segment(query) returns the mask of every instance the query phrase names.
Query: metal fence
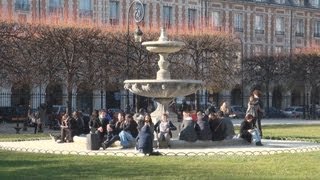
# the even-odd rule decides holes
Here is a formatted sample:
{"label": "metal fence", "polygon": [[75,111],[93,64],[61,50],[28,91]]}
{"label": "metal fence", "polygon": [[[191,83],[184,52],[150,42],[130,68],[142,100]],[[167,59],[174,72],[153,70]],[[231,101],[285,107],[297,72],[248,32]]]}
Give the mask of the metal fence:
{"label": "metal fence", "polygon": [[[317,146],[308,147],[300,148],[293,148],[274,150],[259,150],[253,151],[255,150],[249,151],[227,151],[203,152],[202,153],[200,149],[198,152],[189,152],[181,150],[180,152],[161,152],[161,149],[159,149],[160,153],[156,155],[167,156],[181,156],[185,157],[198,156],[213,156],[217,157],[230,156],[234,156],[238,157],[245,156],[253,156],[270,155],[286,153],[304,153],[309,152],[320,151],[320,145],[318,140],[307,139],[295,138],[288,138],[270,137],[270,139],[280,139],[285,142],[286,140],[290,140],[307,142],[311,142],[316,144]],[[135,157],[142,156],[142,154],[136,151],[132,152],[120,151],[108,151],[110,150],[102,151],[79,151],[57,150],[51,150],[35,148],[13,147],[6,146],[0,145],[0,150],[12,151],[16,151],[36,153],[52,154],[75,155],[95,156],[99,155],[110,156],[116,156]],[[26,141],[24,140],[16,140],[11,142],[20,141]],[[33,141],[40,140],[42,139],[33,139]]]}

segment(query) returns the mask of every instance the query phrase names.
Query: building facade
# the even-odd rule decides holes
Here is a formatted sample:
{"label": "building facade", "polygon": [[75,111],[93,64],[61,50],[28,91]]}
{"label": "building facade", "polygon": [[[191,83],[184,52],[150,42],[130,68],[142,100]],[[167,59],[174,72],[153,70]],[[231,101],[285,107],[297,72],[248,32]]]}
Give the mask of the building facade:
{"label": "building facade", "polygon": [[[145,16],[141,25],[147,28],[158,28],[162,26],[169,28],[198,28],[209,26],[217,30],[231,33],[241,42],[242,58],[258,54],[291,53],[302,48],[320,44],[320,0],[142,0],[145,11]],[[131,0],[0,0],[0,18],[21,22],[36,23],[44,21],[51,24],[65,22],[76,22],[91,23],[97,25],[108,25],[113,26],[124,25],[128,22],[127,15]],[[303,105],[309,101],[312,93],[319,103],[319,89],[314,92],[304,90],[306,85],[292,89],[287,89],[282,85],[274,83],[269,93],[271,105],[277,108],[282,108],[292,105]],[[97,109],[111,106],[109,100],[124,108],[123,92],[117,92],[113,100],[108,99],[107,92],[98,90],[88,94],[84,100],[77,100],[77,95],[81,92],[79,87],[74,87],[73,108],[88,108]],[[28,101],[24,100],[36,107],[41,103],[53,98],[48,95],[52,88],[58,90],[61,95],[54,103],[65,104],[65,89],[63,84],[58,87],[52,87],[46,83],[42,85],[30,87]],[[216,104],[223,100],[235,105],[246,104],[248,95],[252,86],[244,85],[240,85],[232,90],[226,90],[218,94],[218,100],[212,96],[211,101],[217,101]],[[17,90],[11,85],[0,88],[1,93],[6,95],[1,101],[0,106],[8,106],[22,104],[19,100],[9,100]],[[83,102],[90,101],[85,107],[79,107]],[[207,98],[206,93],[202,91],[203,97]]]}

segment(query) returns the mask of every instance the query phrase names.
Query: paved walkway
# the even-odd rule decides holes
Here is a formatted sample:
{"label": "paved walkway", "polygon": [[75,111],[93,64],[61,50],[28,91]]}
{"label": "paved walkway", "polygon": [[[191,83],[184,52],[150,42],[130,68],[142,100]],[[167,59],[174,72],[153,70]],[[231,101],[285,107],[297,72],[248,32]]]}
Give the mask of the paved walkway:
{"label": "paved walkway", "polygon": [[[156,150],[165,155],[180,155],[184,156],[201,155],[212,155],[216,154],[235,155],[262,155],[280,153],[289,153],[313,151],[320,151],[320,144],[316,143],[299,141],[290,141],[270,140],[262,139],[264,146],[261,147],[250,144],[239,145],[239,144],[230,145],[230,143],[220,143],[216,146],[205,148],[182,148],[162,149]],[[55,142],[52,140],[20,141],[16,142],[0,142],[0,149],[43,153],[68,154],[91,155],[108,155],[131,156],[136,156],[140,154],[134,149],[121,149],[118,147],[114,147],[103,150],[91,151],[86,149],[85,141],[83,139],[74,143],[64,143],[60,144]],[[320,121],[284,119],[263,119],[263,125],[270,124],[320,124]],[[5,123],[0,125],[0,134],[7,133],[5,134],[15,134],[14,124],[9,124]],[[29,127],[27,131],[21,131],[22,134],[33,134],[33,128]],[[241,120],[234,119],[233,121],[236,126],[240,124]],[[45,129],[45,132],[52,133],[60,133],[56,131]]]}

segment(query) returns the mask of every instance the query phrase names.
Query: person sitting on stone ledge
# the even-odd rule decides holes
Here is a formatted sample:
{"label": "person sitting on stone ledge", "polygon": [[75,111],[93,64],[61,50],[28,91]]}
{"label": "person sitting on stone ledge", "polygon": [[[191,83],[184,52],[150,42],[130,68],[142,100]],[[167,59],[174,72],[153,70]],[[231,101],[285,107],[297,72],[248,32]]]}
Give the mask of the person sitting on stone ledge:
{"label": "person sitting on stone ledge", "polygon": [[235,134],[233,122],[231,120],[227,115],[226,117],[223,111],[219,111],[217,114],[218,118],[220,119],[222,124],[221,125],[223,128],[223,138],[226,140],[232,139],[237,134]]}
{"label": "person sitting on stone ledge", "polygon": [[198,139],[199,127],[195,121],[194,122],[189,111],[184,111],[183,114],[183,121],[181,125],[181,130],[179,134],[179,140],[184,140],[190,142],[194,142]]}
{"label": "person sitting on stone ledge", "polygon": [[58,143],[69,142],[73,142],[73,137],[77,131],[77,123],[75,119],[71,117],[70,118],[68,114],[64,114],[66,115],[63,115],[61,125],[61,135],[59,140],[57,140]]}
{"label": "person sitting on stone ledge", "polygon": [[249,114],[247,114],[243,122],[241,123],[240,128],[240,137],[244,139],[250,143],[252,142],[252,141],[256,143],[257,146],[262,146],[261,140],[260,136],[259,131],[258,129],[254,127],[253,120],[254,119],[253,115]]}
{"label": "person sitting on stone ledge", "polygon": [[121,144],[123,148],[128,148],[133,146],[135,142],[135,138],[137,137],[138,133],[137,124],[133,119],[132,115],[131,114],[127,114],[125,117],[125,121],[121,124],[122,131],[119,134]]}
{"label": "person sitting on stone ledge", "polygon": [[201,140],[211,140],[212,138],[212,133],[210,129],[210,126],[208,120],[208,116],[203,113],[200,111],[198,112],[197,113],[197,123],[199,127],[199,134],[198,139]]}
{"label": "person sitting on stone ledge", "polygon": [[177,129],[173,124],[172,122],[168,120],[168,114],[164,113],[159,121],[154,125],[154,129],[155,129],[157,135],[156,135],[158,143],[157,146],[159,148],[166,148],[171,147],[170,144],[170,140],[172,137],[172,131]]}
{"label": "person sitting on stone ledge", "polygon": [[101,145],[104,150],[109,147],[115,142],[119,140],[120,140],[119,134],[122,130],[122,122],[123,124],[125,119],[125,115],[123,112],[119,112],[116,118],[115,114],[113,120],[111,120],[107,126],[107,140],[102,143]]}
{"label": "person sitting on stone ledge", "polygon": [[221,119],[214,113],[210,113],[209,116],[209,124],[212,134],[212,139],[210,140],[215,141],[219,141],[224,140],[225,137],[224,136],[225,128],[222,123],[223,119]]}

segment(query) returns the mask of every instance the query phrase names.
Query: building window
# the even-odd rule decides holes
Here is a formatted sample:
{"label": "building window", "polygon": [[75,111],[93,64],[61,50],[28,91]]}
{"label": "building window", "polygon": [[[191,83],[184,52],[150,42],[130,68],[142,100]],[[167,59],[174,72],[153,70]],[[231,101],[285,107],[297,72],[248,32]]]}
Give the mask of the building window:
{"label": "building window", "polygon": [[276,29],[275,34],[278,35],[283,35],[285,34],[284,27],[284,17],[277,17],[276,20],[276,27],[275,25]]}
{"label": "building window", "polygon": [[320,4],[320,0],[311,0],[311,4],[313,7],[317,7],[318,8]]}
{"label": "building window", "polygon": [[110,23],[111,25],[115,25],[119,24],[119,2],[117,1],[110,1],[110,19],[109,17]]}
{"label": "building window", "polygon": [[297,20],[296,29],[296,36],[303,37],[304,35],[304,23],[303,19],[299,19]]}
{"label": "building window", "polygon": [[220,12],[216,11],[212,12],[212,23],[213,27],[219,29],[217,30],[221,30],[222,23],[221,19],[221,15]]}
{"label": "building window", "polygon": [[243,32],[243,15],[240,13],[236,13],[234,16],[234,28],[235,32]]}
{"label": "building window", "polygon": [[264,27],[263,16],[261,15],[256,15],[255,18],[255,33],[258,34],[264,34]]}
{"label": "building window", "polygon": [[172,7],[170,6],[164,6],[163,9],[163,23],[166,28],[171,28],[172,22],[172,16],[173,18],[172,13]]}
{"label": "building window", "polygon": [[61,0],[49,0],[49,12],[52,13],[62,12],[62,5]]}
{"label": "building window", "polygon": [[16,0],[15,3],[15,10],[24,11],[29,11],[30,9],[30,7],[29,0]]}
{"label": "building window", "polygon": [[195,28],[196,26],[195,27],[196,23],[196,9],[188,9],[188,27],[191,28]]}
{"label": "building window", "polygon": [[263,46],[261,45],[255,45],[254,48],[254,55],[262,55],[263,51]]}
{"label": "building window", "polygon": [[304,6],[304,0],[295,0],[295,4],[299,6]]}
{"label": "building window", "polygon": [[314,37],[320,37],[320,21],[317,21],[316,20],[315,25]]}
{"label": "building window", "polygon": [[276,46],[275,49],[275,53],[278,54],[282,54],[283,52],[283,47],[281,46]]}
{"label": "building window", "polygon": [[82,17],[91,17],[92,15],[91,0],[80,0],[79,3],[79,16]]}
{"label": "building window", "polygon": [[274,1],[278,4],[285,4],[285,0],[276,0]]}

